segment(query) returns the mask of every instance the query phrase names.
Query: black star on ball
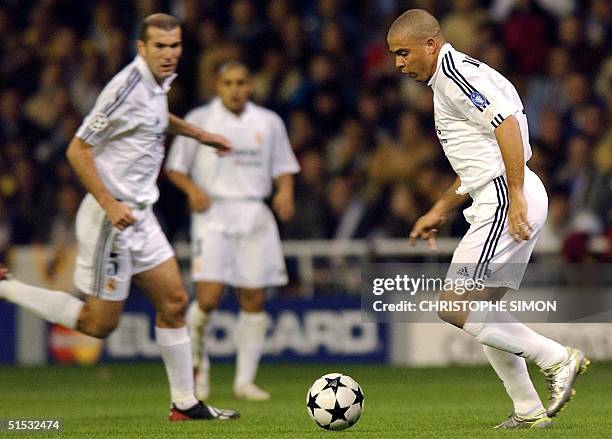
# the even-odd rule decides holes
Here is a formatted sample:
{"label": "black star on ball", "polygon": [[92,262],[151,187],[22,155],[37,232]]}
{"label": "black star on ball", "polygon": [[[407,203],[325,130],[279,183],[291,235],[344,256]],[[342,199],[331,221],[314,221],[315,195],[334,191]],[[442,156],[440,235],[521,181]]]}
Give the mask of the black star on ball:
{"label": "black star on ball", "polygon": [[309,391],[307,407],[311,410],[312,415],[314,416],[314,409],[317,408],[321,408],[316,402],[316,396],[312,396],[312,395]]}
{"label": "black star on ball", "polygon": [[334,422],[336,420],[342,420],[347,421],[346,417],[345,416],[346,411],[350,408],[350,406],[345,408],[340,407],[340,406],[337,400],[336,399],[334,409],[325,409],[326,411],[332,415],[332,420],[331,418],[330,424]]}
{"label": "black star on ball", "polygon": [[358,387],[357,390],[353,389],[352,389],[355,395],[355,399],[353,403],[354,404],[359,404],[361,408],[363,406],[364,396],[362,392],[360,387]]}
{"label": "black star on ball", "polygon": [[324,390],[330,388],[333,390],[334,394],[337,394],[337,391],[339,387],[347,387],[347,386],[343,384],[340,380],[341,377],[330,379],[332,378],[325,378],[327,382],[327,383],[322,390]]}

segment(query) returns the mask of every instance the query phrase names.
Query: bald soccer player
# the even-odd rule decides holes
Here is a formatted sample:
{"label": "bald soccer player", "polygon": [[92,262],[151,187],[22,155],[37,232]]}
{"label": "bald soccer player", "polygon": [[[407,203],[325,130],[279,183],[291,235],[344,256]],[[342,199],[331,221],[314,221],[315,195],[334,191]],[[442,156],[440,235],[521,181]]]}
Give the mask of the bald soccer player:
{"label": "bald soccer player", "polygon": [[[462,294],[443,291],[440,301],[498,301],[510,289],[519,289],[529,259],[546,219],[548,201],[545,189],[540,179],[525,165],[531,156],[527,122],[521,101],[513,85],[498,72],[481,62],[455,50],[445,39],[437,19],[424,10],[411,9],[397,18],[388,32],[387,41],[397,68],[412,79],[426,84],[433,89],[435,128],[445,154],[458,176],[453,184],[428,212],[417,220],[410,234],[411,245],[418,239],[425,239],[434,250],[437,231],[445,221],[449,212],[471,197],[472,205],[463,212],[471,226],[453,254],[451,267],[462,267],[456,271],[451,268],[446,277],[455,279],[472,278],[481,281],[485,289]],[[514,413],[494,428],[501,429],[528,428],[544,428],[551,425],[551,420],[571,398],[576,376],[585,371],[589,362],[580,350],[563,346],[534,332],[507,312],[495,311],[439,311],[439,318],[462,329],[482,344],[486,356],[502,381],[514,405]],[[549,405],[545,409],[534,388],[528,373],[525,359],[535,362],[546,376],[549,392]]]}

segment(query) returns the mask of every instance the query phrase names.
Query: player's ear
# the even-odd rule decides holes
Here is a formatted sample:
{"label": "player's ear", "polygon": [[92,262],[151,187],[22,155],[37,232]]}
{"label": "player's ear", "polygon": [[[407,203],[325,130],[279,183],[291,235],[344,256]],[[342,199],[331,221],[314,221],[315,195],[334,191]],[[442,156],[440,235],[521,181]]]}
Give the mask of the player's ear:
{"label": "player's ear", "polygon": [[433,54],[435,52],[436,44],[436,40],[433,38],[428,38],[427,42],[426,43],[427,51],[429,54]]}
{"label": "player's ear", "polygon": [[137,49],[140,56],[144,56],[145,54],[146,43],[143,41],[139,39],[138,41],[137,39]]}
{"label": "player's ear", "polygon": [[252,95],[253,91],[253,82],[251,77],[248,77],[246,82],[246,86],[248,90],[248,93],[249,97]]}
{"label": "player's ear", "polygon": [[216,76],[215,81],[215,87],[217,91],[218,93],[222,85],[222,75],[218,73]]}

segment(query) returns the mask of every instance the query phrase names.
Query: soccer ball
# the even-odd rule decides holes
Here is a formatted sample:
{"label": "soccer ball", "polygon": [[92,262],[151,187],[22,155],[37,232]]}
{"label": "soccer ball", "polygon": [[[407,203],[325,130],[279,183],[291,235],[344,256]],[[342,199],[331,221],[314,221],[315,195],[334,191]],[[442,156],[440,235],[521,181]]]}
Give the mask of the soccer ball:
{"label": "soccer ball", "polygon": [[348,375],[337,373],[331,373],[323,376],[315,381],[308,392],[306,400],[308,413],[313,420],[321,427],[328,430],[343,430],[352,426],[358,421],[363,410],[364,404],[364,395],[361,388],[357,382]]}

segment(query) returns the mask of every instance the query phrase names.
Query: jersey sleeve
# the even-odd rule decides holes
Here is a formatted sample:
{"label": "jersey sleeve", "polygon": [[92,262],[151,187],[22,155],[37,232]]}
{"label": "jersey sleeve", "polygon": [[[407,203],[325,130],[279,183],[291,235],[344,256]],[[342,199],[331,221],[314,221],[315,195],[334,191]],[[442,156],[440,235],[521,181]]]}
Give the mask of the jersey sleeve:
{"label": "jersey sleeve", "polygon": [[90,113],[85,118],[74,136],[95,147],[102,145],[113,139],[126,133],[137,127],[138,121],[136,114],[139,111],[133,101],[133,90],[139,81],[135,80],[127,84],[127,87],[119,88],[115,93],[107,89],[103,90]]}
{"label": "jersey sleeve", "polygon": [[483,71],[484,67],[480,67],[464,63],[457,66],[452,57],[445,56],[442,62],[442,70],[447,79],[446,84],[446,93],[452,106],[461,114],[470,120],[491,130],[495,130],[507,117],[521,111],[520,107],[505,96],[503,92]]}
{"label": "jersey sleeve", "polygon": [[292,149],[284,123],[280,117],[276,114],[273,114],[272,121],[272,149],[271,172],[272,177],[275,178],[283,174],[294,174],[300,172],[300,167],[294,154]]}
{"label": "jersey sleeve", "polygon": [[[166,171],[174,171],[189,175],[197,153],[198,149],[202,147],[197,141],[191,138],[182,136],[176,136],[169,151],[165,166]],[[185,120],[195,125],[199,126],[197,118],[193,113],[186,115]]]}

